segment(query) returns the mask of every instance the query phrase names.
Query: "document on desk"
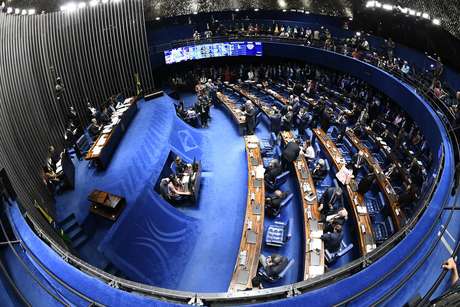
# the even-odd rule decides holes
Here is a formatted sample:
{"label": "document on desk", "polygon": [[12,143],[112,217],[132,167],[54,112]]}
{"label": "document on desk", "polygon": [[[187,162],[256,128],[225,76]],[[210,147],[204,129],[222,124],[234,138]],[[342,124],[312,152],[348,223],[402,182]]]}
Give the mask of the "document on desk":
{"label": "document on desk", "polygon": [[318,265],[312,265],[310,266],[309,267],[309,277],[311,278],[324,274],[324,266]]}
{"label": "document on desk", "polygon": [[246,233],[246,239],[248,244],[256,244],[257,240],[257,238],[256,233],[252,230],[247,230]]}
{"label": "document on desk", "polygon": [[321,250],[322,246],[322,240],[320,239],[311,239],[310,242],[310,249],[314,251],[318,251]]}
{"label": "document on desk", "polygon": [[264,179],[264,176],[265,170],[263,166],[264,165],[260,165],[256,168],[255,172],[256,170],[256,179]]}
{"label": "document on desk", "polygon": [[317,231],[313,231],[310,233],[310,237],[313,239],[320,239],[323,234],[323,231],[321,230],[315,230]]}

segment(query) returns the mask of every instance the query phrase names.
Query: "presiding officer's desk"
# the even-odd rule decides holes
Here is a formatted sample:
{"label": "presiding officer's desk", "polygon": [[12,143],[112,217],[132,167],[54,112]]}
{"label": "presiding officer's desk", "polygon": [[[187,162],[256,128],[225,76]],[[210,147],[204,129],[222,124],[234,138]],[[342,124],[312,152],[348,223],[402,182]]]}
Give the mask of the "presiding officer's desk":
{"label": "presiding officer's desk", "polygon": [[129,97],[122,104],[117,106],[116,111],[112,114],[111,123],[104,126],[102,131],[90,149],[85,157],[85,160],[92,160],[99,169],[106,169],[117,147],[131,122],[137,112],[137,103],[138,97]]}
{"label": "presiding officer's desk", "polygon": [[223,93],[219,91],[218,93],[217,91],[217,98],[222,104],[230,113],[232,117],[237,124],[240,135],[243,135],[246,125],[246,118],[245,114],[228,96]]}
{"label": "presiding officer's desk", "polygon": [[354,133],[351,129],[347,129],[346,134],[354,146],[360,151],[364,152],[364,156],[366,161],[370,168],[375,174],[377,183],[380,189],[389,205],[390,211],[397,230],[398,230],[404,225],[405,221],[405,215],[403,211],[399,208],[398,201],[398,197],[396,193],[388,179],[385,175],[382,169],[378,163],[369,150]]}
{"label": "presiding officer's desk", "polygon": [[[371,220],[367,210],[363,195],[360,194],[352,190],[350,184],[347,184],[345,188],[349,203],[356,222],[359,245],[361,255],[363,256],[370,252],[376,248],[376,244],[372,229]],[[319,128],[316,128],[312,130],[315,134],[322,147],[330,158],[338,172],[346,164],[345,160],[335,144],[323,130]]]}
{"label": "presiding officer's desk", "polygon": [[269,104],[266,103],[254,95],[252,94],[247,90],[242,87],[243,86],[232,84],[227,85],[227,86],[244,97],[249,100],[257,107],[267,116],[270,118],[273,115],[274,111]]}
{"label": "presiding officer's desk", "polygon": [[[323,224],[319,222],[321,217],[318,208],[318,200],[315,185],[309,169],[307,161],[303,155],[299,155],[297,159],[293,163],[299,188],[302,205],[302,213],[304,224],[304,233],[305,237],[304,246],[304,264],[303,279],[305,280],[320,275],[324,274],[325,266],[324,247],[324,243],[320,238],[323,233]],[[293,132],[283,131],[281,137],[284,144],[295,141]]]}
{"label": "presiding officer's desk", "polygon": [[229,288],[230,292],[249,289],[253,288],[252,283],[252,279],[256,276],[257,272],[263,237],[264,225],[264,213],[265,191],[263,165],[259,140],[255,135],[244,136],[246,149],[248,169],[248,191],[246,209],[240,246],[237,259]]}

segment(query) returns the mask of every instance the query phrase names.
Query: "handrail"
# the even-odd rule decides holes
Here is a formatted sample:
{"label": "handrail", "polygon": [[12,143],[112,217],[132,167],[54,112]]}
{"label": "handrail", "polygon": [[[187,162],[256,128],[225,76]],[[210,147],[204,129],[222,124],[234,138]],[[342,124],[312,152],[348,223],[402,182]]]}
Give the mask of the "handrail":
{"label": "handrail", "polygon": [[[173,301],[185,303],[192,299],[200,298],[209,302],[214,302],[226,300],[245,300],[250,299],[269,300],[275,297],[285,297],[287,293],[291,293],[295,291],[305,292],[314,287],[322,286],[331,281],[345,278],[356,271],[363,269],[373,262],[385,255],[387,251],[399,242],[409,231],[413,229],[423,213],[428,206],[435,189],[440,179],[440,174],[444,167],[445,157],[444,149],[441,154],[440,164],[437,169],[436,176],[436,181],[431,187],[428,194],[429,196],[410,221],[399,231],[376,249],[365,256],[355,260],[343,267],[327,273],[322,276],[309,280],[303,281],[289,285],[256,291],[238,293],[229,295],[228,293],[197,293],[165,289],[126,280],[112,275],[94,267],[78,258],[62,248],[49,236],[44,232],[32,216],[27,215],[40,237],[55,250],[57,254],[76,267],[118,288],[125,289],[149,295],[159,299],[167,299]],[[51,277],[73,292],[78,295],[83,295],[68,285],[57,276],[49,272]],[[443,104],[442,101],[437,102],[427,98],[426,92],[421,90],[422,95],[427,99],[435,110],[439,110]],[[458,155],[458,145],[456,137],[450,133],[451,140],[455,150]],[[388,273],[378,281],[380,283],[393,273],[394,270]],[[286,41],[286,39],[282,39],[269,37],[270,41]],[[445,126],[451,127],[450,123],[443,120]],[[201,44],[209,41],[201,40],[195,43]],[[38,258],[33,258],[38,263],[43,265]],[[402,263],[408,261],[410,257],[408,255]],[[241,36],[234,36],[233,39],[241,39]],[[371,288],[364,289],[362,294],[371,289]],[[261,39],[260,35],[251,39]],[[433,229],[436,221],[435,219],[431,227]],[[97,304],[92,299],[88,298],[92,303]],[[289,38],[289,42],[296,41]],[[181,41],[182,44],[190,41]],[[426,235],[432,234],[430,230]],[[21,244],[27,249],[24,243]],[[229,36],[224,38],[228,40]],[[214,37],[211,41],[215,41]],[[443,106],[448,110],[447,106]]]}

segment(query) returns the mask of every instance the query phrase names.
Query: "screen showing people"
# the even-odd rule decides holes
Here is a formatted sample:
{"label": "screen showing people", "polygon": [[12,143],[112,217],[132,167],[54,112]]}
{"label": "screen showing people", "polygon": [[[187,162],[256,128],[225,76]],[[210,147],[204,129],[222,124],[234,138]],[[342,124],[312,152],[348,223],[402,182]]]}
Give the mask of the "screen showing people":
{"label": "screen showing people", "polygon": [[263,46],[261,42],[222,42],[224,43],[219,43],[196,45],[176,48],[164,51],[165,61],[166,64],[171,64],[185,61],[209,58],[231,56],[263,56]]}

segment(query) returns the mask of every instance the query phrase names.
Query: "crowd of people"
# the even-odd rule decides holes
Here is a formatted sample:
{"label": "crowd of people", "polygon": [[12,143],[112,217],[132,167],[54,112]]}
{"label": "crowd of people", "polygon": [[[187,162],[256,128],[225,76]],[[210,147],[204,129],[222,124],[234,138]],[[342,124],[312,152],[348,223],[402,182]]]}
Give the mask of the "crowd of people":
{"label": "crowd of people", "polygon": [[442,83],[444,67],[440,57],[436,55],[426,57],[433,63],[428,67],[418,67],[408,59],[403,59],[395,55],[396,43],[390,38],[384,41],[381,46],[371,46],[369,35],[364,32],[354,32],[348,37],[340,38],[334,37],[327,27],[314,27],[285,24],[278,22],[266,23],[247,20],[226,23],[217,21],[208,23],[203,35],[196,29],[192,35],[195,41],[216,37],[241,36],[255,37],[260,36],[267,36],[295,40],[299,43],[309,46],[313,46],[340,53],[368,62],[419,86],[426,88],[432,97],[440,100],[450,107],[453,114],[458,114],[460,95]]}

